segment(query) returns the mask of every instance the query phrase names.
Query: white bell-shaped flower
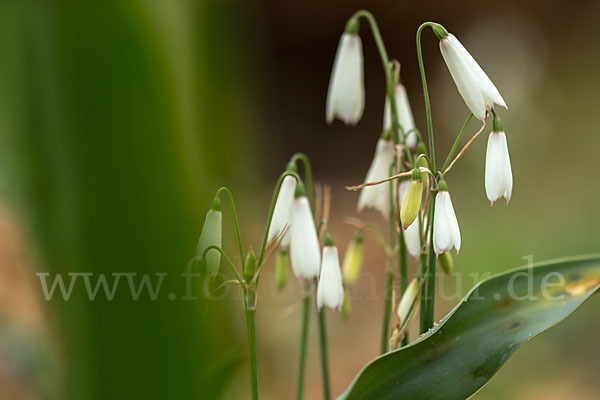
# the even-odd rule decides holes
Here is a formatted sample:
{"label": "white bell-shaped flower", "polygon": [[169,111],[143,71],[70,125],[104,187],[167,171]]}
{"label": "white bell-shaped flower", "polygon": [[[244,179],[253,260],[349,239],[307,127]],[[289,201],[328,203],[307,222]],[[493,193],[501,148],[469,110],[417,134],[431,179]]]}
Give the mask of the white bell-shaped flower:
{"label": "white bell-shaped flower", "polygon": [[[399,124],[405,133],[411,131],[406,138],[406,144],[410,149],[415,150],[417,143],[417,135],[414,130],[416,127],[412,111],[406,89],[402,84],[395,85],[395,100]],[[391,121],[390,102],[388,97],[386,95],[383,126],[384,130],[387,130],[391,128]]]}
{"label": "white bell-shaped flower", "polygon": [[[420,228],[418,219],[416,219],[411,225],[404,230],[403,235],[406,248],[409,254],[416,258],[420,257],[421,251]],[[409,186],[409,181],[402,181],[399,185],[399,199],[401,205],[403,201]],[[426,225],[427,218],[423,218],[423,225]]]}
{"label": "white bell-shaped flower", "polygon": [[484,121],[488,111],[492,110],[494,103],[507,108],[506,103],[493,83],[471,55],[459,41],[455,36],[446,32],[447,36],[440,40],[440,50],[460,94],[463,98],[466,104],[476,118],[480,120]]}
{"label": "white bell-shaped flower", "polygon": [[[382,180],[390,176],[390,168],[395,156],[395,150],[392,141],[380,138],[377,143],[375,154],[366,176],[365,182],[372,182]],[[368,186],[362,188],[359,196],[358,205],[359,212],[366,207],[375,209],[381,213],[387,219],[390,213],[390,183],[383,183],[378,185]]]}
{"label": "white bell-shaped flower", "polygon": [[362,43],[359,35],[345,32],[341,37],[334,62],[327,98],[326,107],[326,119],[328,123],[332,122],[334,118],[338,118],[348,124],[355,125],[360,119],[363,113],[365,101]]}
{"label": "white bell-shaped flower", "polygon": [[344,293],[338,253],[338,249],[333,244],[333,242],[326,239],[326,243],[323,249],[323,256],[321,270],[317,290],[317,304],[319,311],[324,304],[334,310],[341,310],[344,300]]}
{"label": "white bell-shaped flower", "polygon": [[[294,196],[296,188],[296,180],[293,176],[287,175],[283,179],[276,201],[275,207],[273,213],[268,235],[268,240],[270,241],[274,239],[283,232],[286,227],[290,225],[290,219],[291,207],[294,200]],[[288,227],[282,240],[281,245],[283,248],[287,248],[290,236]]]}
{"label": "white bell-shaped flower", "polygon": [[304,189],[302,184],[298,183],[296,189],[296,197],[292,203],[291,212],[290,247],[290,254],[293,271],[297,278],[311,280],[319,275],[321,259],[320,248],[316,229],[308,198],[304,193]]}
{"label": "white bell-shaped flower", "polygon": [[501,124],[498,123],[495,117],[494,122],[494,130],[490,134],[487,146],[485,170],[485,187],[487,196],[492,204],[501,197],[505,198],[508,205],[512,193],[513,179],[510,159],[505,132],[501,128]]}
{"label": "white bell-shaped flower", "polygon": [[447,191],[447,187],[444,181],[439,181],[440,189],[436,197],[434,223],[433,242],[434,250],[437,255],[455,248],[458,255],[461,244],[461,237],[458,222],[453,207],[449,192]]}

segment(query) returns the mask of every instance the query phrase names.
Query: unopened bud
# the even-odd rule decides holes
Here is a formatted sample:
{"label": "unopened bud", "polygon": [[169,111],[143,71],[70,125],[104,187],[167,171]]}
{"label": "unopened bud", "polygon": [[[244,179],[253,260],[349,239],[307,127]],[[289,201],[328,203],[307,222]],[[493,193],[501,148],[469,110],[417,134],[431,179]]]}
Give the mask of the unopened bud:
{"label": "unopened bud", "polygon": [[405,196],[402,202],[400,216],[401,221],[404,229],[410,226],[416,219],[420,210],[423,188],[422,177],[419,168],[414,168],[411,179]]}
{"label": "unopened bud", "polygon": [[244,276],[245,280],[249,283],[252,279],[256,271],[256,258],[255,253],[251,250],[250,250],[247,255],[245,262],[244,269]]}
{"label": "unopened bud", "polygon": [[351,299],[347,289],[345,289],[344,292],[344,298],[341,313],[342,317],[345,319],[349,318],[351,313]]}
{"label": "unopened bud", "polygon": [[445,251],[439,256],[438,260],[440,265],[442,269],[447,275],[451,275],[454,269],[454,263],[452,254],[449,251]]}
{"label": "unopened bud", "polygon": [[419,284],[417,279],[413,279],[409,284],[407,288],[404,292],[399,303],[397,310],[397,314],[400,319],[401,325],[408,317],[419,293]]}
{"label": "unopened bud", "polygon": [[363,231],[358,231],[354,236],[351,242],[349,243],[345,253],[343,264],[343,280],[345,285],[351,285],[355,283],[359,277],[363,262]]}
{"label": "unopened bud", "polygon": [[278,289],[281,290],[286,286],[288,278],[289,260],[288,253],[288,249],[280,248],[276,258],[276,270],[275,268],[276,281]]}
{"label": "unopened bud", "polygon": [[221,247],[222,235],[222,219],[221,202],[218,197],[214,198],[211,208],[207,213],[199,240],[197,246],[197,253],[200,257],[205,256],[206,267],[207,271],[214,280],[218,272],[221,258],[221,253],[215,249],[205,250],[211,246]]}

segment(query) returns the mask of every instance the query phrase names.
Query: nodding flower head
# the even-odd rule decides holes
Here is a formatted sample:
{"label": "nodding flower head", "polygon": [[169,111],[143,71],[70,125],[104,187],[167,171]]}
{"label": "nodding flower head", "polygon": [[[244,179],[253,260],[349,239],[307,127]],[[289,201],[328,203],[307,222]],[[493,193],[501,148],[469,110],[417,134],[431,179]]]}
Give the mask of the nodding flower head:
{"label": "nodding flower head", "polygon": [[207,213],[199,240],[197,246],[197,253],[199,257],[205,255],[206,267],[208,272],[212,278],[216,277],[220,266],[221,254],[218,250],[214,249],[206,250],[211,246],[221,247],[222,239],[222,208],[220,199],[215,196],[211,208]]}
{"label": "nodding flower head", "polygon": [[505,198],[508,205],[512,194],[513,179],[511,165],[506,136],[499,118],[495,114],[494,119],[494,128],[488,139],[485,168],[485,187],[487,196],[492,204],[501,197]]}
{"label": "nodding flower head", "polygon": [[490,79],[471,55],[454,35],[450,34],[446,32],[446,36],[436,33],[440,39],[440,50],[460,94],[463,98],[467,106],[476,118],[483,121],[487,117],[487,112],[491,110],[495,104],[507,108],[506,103],[495,86]]}
{"label": "nodding flower head", "polygon": [[334,310],[340,311],[344,302],[344,292],[337,247],[334,246],[333,241],[328,233],[323,250],[323,257],[320,275],[317,290],[317,304],[319,311],[324,304]]}
{"label": "nodding flower head", "polygon": [[295,198],[292,203],[291,211],[290,234],[290,252],[292,269],[297,278],[302,279],[312,279],[318,276],[321,262],[321,258],[318,238],[313,216],[308,198],[306,197],[303,184],[298,182],[296,189]]}
{"label": "nodding flower head", "polygon": [[289,230],[292,204],[294,200],[294,196],[296,189],[296,178],[290,175],[286,175],[283,179],[276,201],[268,234],[268,240],[271,241],[278,237],[288,225],[288,231],[285,232],[280,245],[284,248],[288,247],[290,237]]}
{"label": "nodding flower head", "polygon": [[[366,176],[365,182],[372,182],[382,180],[390,176],[390,168],[395,156],[395,150],[392,141],[388,139],[380,138],[377,143],[375,154]],[[380,212],[387,219],[390,214],[390,183],[382,183],[382,184],[363,187],[360,193],[358,203],[358,210],[360,211],[365,208],[372,208]]]}
{"label": "nodding flower head", "polygon": [[[397,84],[395,87],[394,94],[398,119],[398,121],[402,130],[406,136],[405,143],[411,150],[415,150],[417,143],[417,135],[415,131],[416,127],[406,89],[403,84]],[[391,119],[390,100],[386,95],[384,114],[383,129],[386,131],[392,128]]]}
{"label": "nodding flower head", "polygon": [[361,40],[358,34],[346,31],[341,37],[334,62],[327,98],[326,107],[326,119],[328,123],[332,122],[334,118],[338,118],[347,124],[354,125],[360,120],[364,109],[365,102],[363,68],[363,57]]}
{"label": "nodding flower head", "polygon": [[435,210],[433,232],[433,244],[435,253],[439,256],[443,252],[448,251],[455,247],[457,253],[459,252],[461,244],[461,237],[458,223],[447,186],[444,180],[439,181],[439,191],[435,199]]}

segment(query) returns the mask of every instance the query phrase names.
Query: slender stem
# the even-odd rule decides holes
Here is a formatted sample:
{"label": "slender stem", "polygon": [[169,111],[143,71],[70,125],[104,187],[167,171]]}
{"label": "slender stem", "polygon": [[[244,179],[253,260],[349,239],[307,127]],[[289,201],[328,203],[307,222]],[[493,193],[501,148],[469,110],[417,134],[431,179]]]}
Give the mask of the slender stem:
{"label": "slender stem", "polygon": [[258,400],[258,382],[257,363],[256,340],[255,315],[255,309],[246,309],[246,316],[248,336],[249,353],[250,361],[251,394],[251,398],[254,400]]}
{"label": "slender stem", "polygon": [[433,230],[435,214],[435,196],[432,196],[429,215],[431,222],[429,250],[429,260],[427,274],[427,305],[425,323],[426,330],[430,329],[433,325],[434,319],[434,313],[435,293],[436,263],[437,259],[433,245]]}
{"label": "slender stem", "polygon": [[432,165],[432,171],[436,172],[435,159],[435,153],[432,120],[431,108],[423,60],[421,44],[421,34],[424,28],[429,26],[433,26],[433,22],[425,22],[417,29],[416,41],[418,60],[422,83],[425,101],[426,112],[429,143],[429,148],[430,158]]}
{"label": "slender stem", "polygon": [[423,231],[423,225],[424,221],[421,215],[419,215],[420,232],[425,232],[424,235],[420,235],[421,252],[420,257],[420,275],[422,280],[420,302],[420,328],[419,332],[423,333],[427,331],[426,324],[426,312],[423,310],[427,310],[427,280],[425,279],[427,272],[427,258],[426,253],[423,249],[423,237],[427,237],[427,230]]}
{"label": "slender stem", "polygon": [[239,249],[241,262],[244,263],[244,255],[240,229],[235,205],[232,193],[227,187],[223,186],[217,190],[216,196],[220,196],[221,193],[225,192],[228,196],[230,203],[232,211],[234,222],[237,238]]}
{"label": "slender stem", "polygon": [[[398,241],[400,245],[399,254],[399,270],[400,292],[400,297],[403,295],[407,287],[408,283],[407,259],[406,254],[406,247],[404,239],[404,231],[400,229],[400,233],[398,235]],[[408,333],[405,333],[402,341],[403,345],[408,344]]]}
{"label": "slender stem", "polygon": [[473,116],[472,112],[467,118],[453,145],[450,151],[442,168],[442,175],[446,170],[446,169],[450,163],[455,152],[469,123],[473,117]]}
{"label": "slender stem", "polygon": [[268,234],[272,220],[273,214],[275,208],[276,202],[283,180],[287,176],[292,176],[299,181],[301,181],[297,173],[292,171],[287,171],[280,175],[273,194],[269,211],[267,223],[264,234],[260,252],[258,257],[257,266],[261,266],[263,261],[264,255],[268,239]]}
{"label": "slender stem", "polygon": [[392,261],[388,262],[388,269],[386,275],[385,305],[384,306],[384,319],[382,335],[381,350],[381,354],[385,354],[389,348],[389,341],[390,319],[392,311],[392,299],[393,283],[394,275],[391,263]]}
{"label": "slender stem", "polygon": [[307,194],[311,205],[311,209],[314,216],[315,210],[315,204],[313,182],[313,178],[311,164],[309,160],[307,155],[299,152],[294,154],[291,158],[289,162],[295,164],[298,160],[302,161],[304,168],[304,172]]}
{"label": "slender stem", "polygon": [[305,366],[307,347],[310,304],[310,296],[311,282],[307,280],[305,284],[303,299],[302,324],[301,342],[299,364],[297,394],[297,400],[301,400],[303,397]]}
{"label": "slender stem", "polygon": [[318,313],[320,343],[321,364],[322,368],[323,393],[324,400],[330,400],[331,396],[330,392],[330,388],[328,366],[327,343],[326,329],[325,322],[325,308],[322,308]]}

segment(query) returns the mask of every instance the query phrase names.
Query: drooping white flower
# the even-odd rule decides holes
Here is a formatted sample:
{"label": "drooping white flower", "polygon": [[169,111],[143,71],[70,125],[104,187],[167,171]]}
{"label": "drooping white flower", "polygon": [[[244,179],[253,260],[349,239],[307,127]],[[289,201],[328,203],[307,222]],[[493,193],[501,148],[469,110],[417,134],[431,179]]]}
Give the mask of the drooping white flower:
{"label": "drooping white flower", "polygon": [[283,232],[287,225],[288,227],[282,239],[281,245],[284,249],[288,247],[290,237],[289,230],[291,208],[296,188],[296,179],[292,176],[286,175],[283,180],[278,194],[269,229],[268,240],[271,241]]}
{"label": "drooping white flower", "polygon": [[337,247],[327,244],[323,249],[323,257],[321,270],[317,290],[317,304],[319,311],[324,304],[334,310],[341,310],[344,300],[344,291],[342,283],[342,278]]}
{"label": "drooping white flower", "polygon": [[334,62],[327,98],[326,107],[326,119],[329,124],[336,117],[348,124],[355,125],[361,118],[364,108],[364,85],[362,44],[359,35],[345,32],[341,37]]}
{"label": "drooping white flower", "polygon": [[438,255],[455,247],[457,254],[459,253],[461,242],[460,230],[447,187],[445,186],[445,182],[440,181],[440,190],[436,196],[434,223],[433,241],[434,251]]}
{"label": "drooping white flower", "polygon": [[298,187],[296,193],[297,197],[293,201],[291,209],[290,250],[292,269],[297,278],[312,279],[318,276],[319,272],[321,259],[319,243],[315,225],[308,198],[302,193],[299,195]]}
{"label": "drooping white flower", "polygon": [[495,201],[501,197],[505,197],[507,204],[509,203],[512,192],[513,181],[510,158],[508,150],[507,141],[504,131],[496,132],[492,131],[488,139],[485,169],[485,187],[487,196],[492,205]]}
{"label": "drooping white flower", "polygon": [[[404,230],[403,235],[406,248],[410,255],[416,258],[420,256],[421,252],[420,229],[418,218],[408,227]],[[399,199],[401,205],[403,201],[409,186],[409,181],[402,181],[399,185]],[[426,225],[426,217],[423,221],[423,225]]]}
{"label": "drooping white flower", "polygon": [[507,108],[506,103],[493,83],[470,54],[454,35],[448,33],[446,37],[440,40],[440,50],[459,92],[463,98],[466,104],[476,118],[480,120],[484,121],[488,112],[493,108],[494,103]]}
{"label": "drooping white flower", "polygon": [[206,251],[210,246],[221,247],[222,241],[222,214],[221,203],[219,199],[215,198],[210,209],[207,213],[199,240],[197,246],[197,255],[201,257],[205,256],[207,271],[213,279],[217,274],[220,266],[221,254],[218,250],[213,249]]}
{"label": "drooping white flower", "polygon": [[[416,127],[406,89],[401,83],[395,86],[395,99],[398,118],[399,123],[405,133],[415,129]],[[391,128],[390,102],[388,97],[386,95],[386,99],[384,111],[384,118],[383,127],[385,131]],[[415,150],[417,143],[417,132],[411,131],[406,138],[406,144],[410,149]]]}
{"label": "drooping white flower", "polygon": [[[387,140],[380,138],[377,143],[375,154],[366,176],[365,182],[372,182],[382,180],[390,176],[390,168],[395,156],[395,151],[394,146],[391,140]],[[390,183],[383,183],[378,185],[367,186],[361,189],[358,202],[358,210],[360,211],[366,207],[369,207],[377,210],[387,219],[390,213]]]}

